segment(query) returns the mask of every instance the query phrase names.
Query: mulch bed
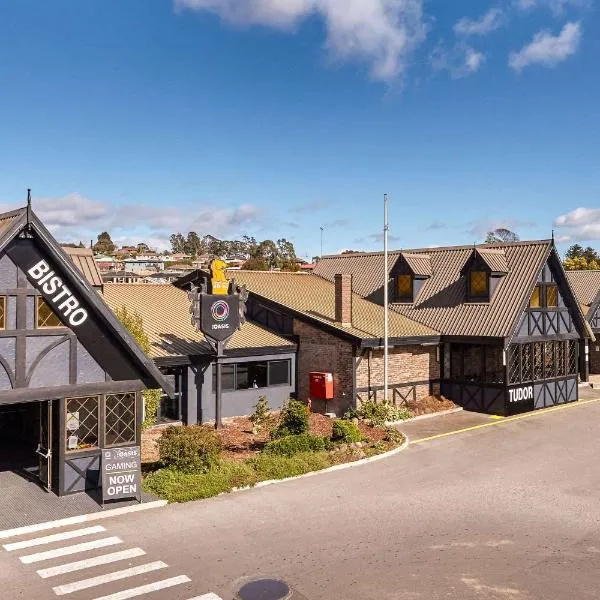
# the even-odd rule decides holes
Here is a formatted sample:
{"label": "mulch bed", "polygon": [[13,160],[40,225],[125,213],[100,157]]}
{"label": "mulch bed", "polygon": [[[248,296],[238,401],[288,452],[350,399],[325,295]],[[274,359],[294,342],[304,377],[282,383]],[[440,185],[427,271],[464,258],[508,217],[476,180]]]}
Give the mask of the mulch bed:
{"label": "mulch bed", "polygon": [[421,399],[415,403],[410,401],[407,406],[413,416],[417,416],[439,412],[452,409],[458,407],[452,401],[440,395],[434,395]]}

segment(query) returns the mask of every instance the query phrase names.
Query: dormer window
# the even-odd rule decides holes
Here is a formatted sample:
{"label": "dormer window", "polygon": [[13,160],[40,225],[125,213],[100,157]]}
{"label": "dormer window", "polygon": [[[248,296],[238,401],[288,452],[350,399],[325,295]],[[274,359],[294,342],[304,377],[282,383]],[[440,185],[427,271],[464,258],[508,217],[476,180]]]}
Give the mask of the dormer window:
{"label": "dormer window", "polygon": [[410,275],[398,275],[396,278],[396,298],[397,302],[413,302],[413,277]]}
{"label": "dormer window", "polygon": [[489,277],[487,271],[472,270],[474,271],[470,271],[469,284],[469,296],[472,298],[487,298],[489,295]]}

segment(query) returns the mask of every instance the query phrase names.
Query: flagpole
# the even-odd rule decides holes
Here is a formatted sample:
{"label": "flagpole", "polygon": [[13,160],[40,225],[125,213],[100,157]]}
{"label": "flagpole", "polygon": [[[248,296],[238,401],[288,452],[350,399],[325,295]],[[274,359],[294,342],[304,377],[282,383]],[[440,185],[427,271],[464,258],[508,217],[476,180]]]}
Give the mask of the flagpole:
{"label": "flagpole", "polygon": [[388,198],[387,194],[384,194],[384,401],[387,401],[388,397],[388,347],[389,327],[388,318],[389,288],[388,265]]}

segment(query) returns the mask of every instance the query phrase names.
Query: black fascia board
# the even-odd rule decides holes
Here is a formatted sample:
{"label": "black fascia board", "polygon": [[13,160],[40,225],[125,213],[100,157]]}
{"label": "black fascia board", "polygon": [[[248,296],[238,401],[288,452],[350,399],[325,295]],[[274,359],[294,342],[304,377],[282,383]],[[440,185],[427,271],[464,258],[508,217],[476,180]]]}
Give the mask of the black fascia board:
{"label": "black fascia board", "polygon": [[[434,345],[439,343],[441,338],[440,335],[432,335],[428,336],[395,337],[388,338],[388,345],[391,347],[396,347],[412,345],[421,345],[425,344],[430,345]],[[384,346],[384,338],[375,338],[371,339],[364,339],[360,341],[359,346],[361,348],[376,348]]]}

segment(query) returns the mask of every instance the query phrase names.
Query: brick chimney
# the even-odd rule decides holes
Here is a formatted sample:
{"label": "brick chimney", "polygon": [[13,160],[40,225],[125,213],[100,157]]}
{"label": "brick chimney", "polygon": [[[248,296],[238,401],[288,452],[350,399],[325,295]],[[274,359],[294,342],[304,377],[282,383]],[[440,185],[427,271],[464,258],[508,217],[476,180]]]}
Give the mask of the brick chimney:
{"label": "brick chimney", "polygon": [[335,322],[340,324],[343,326],[352,326],[352,275],[348,274],[335,274],[334,278],[335,292]]}

